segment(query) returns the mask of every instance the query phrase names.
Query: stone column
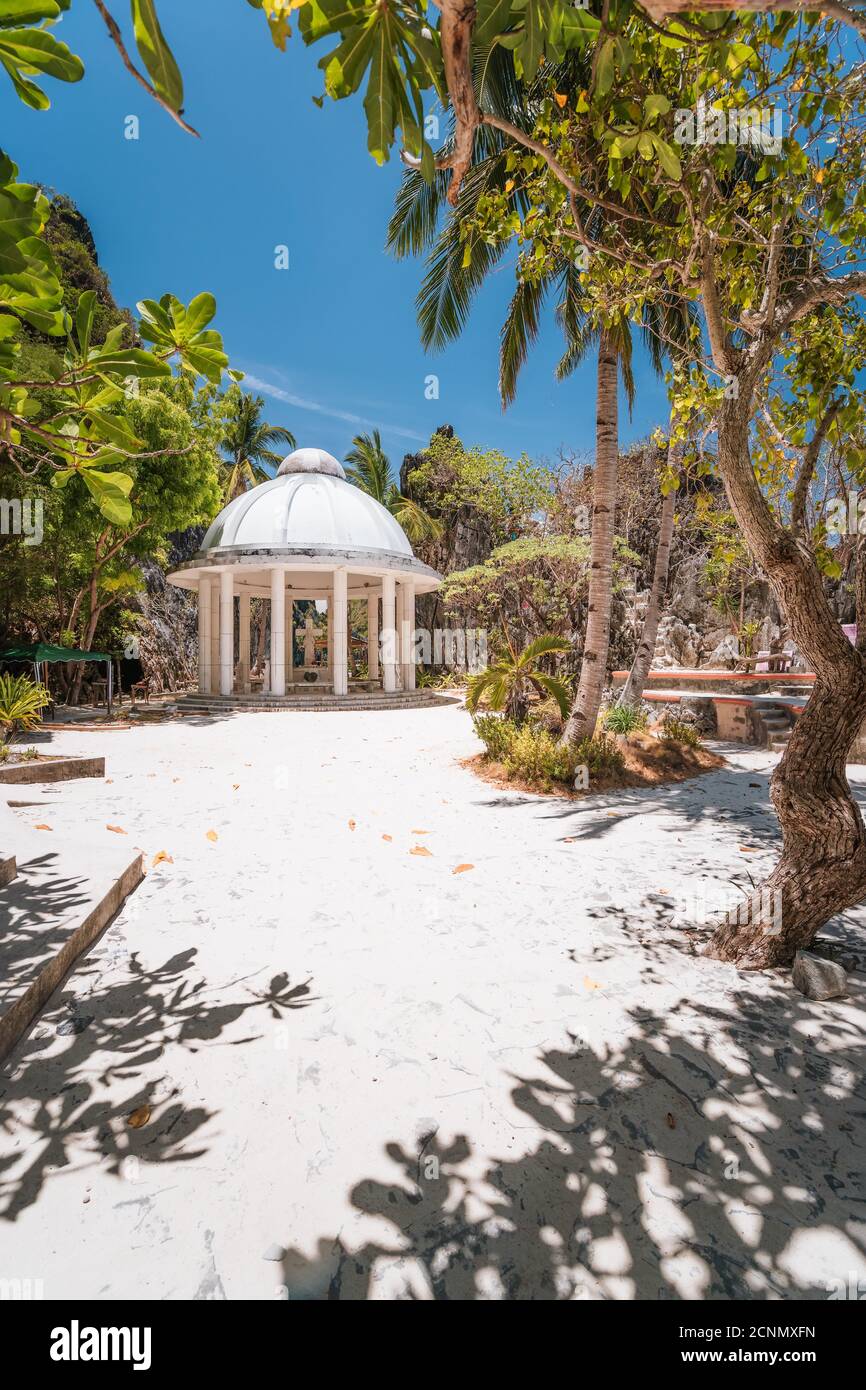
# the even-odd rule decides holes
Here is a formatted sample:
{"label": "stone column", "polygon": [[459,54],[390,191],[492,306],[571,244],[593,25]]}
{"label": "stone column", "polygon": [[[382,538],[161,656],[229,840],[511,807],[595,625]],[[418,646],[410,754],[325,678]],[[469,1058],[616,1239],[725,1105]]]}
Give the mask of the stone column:
{"label": "stone column", "polygon": [[414,690],[416,673],[414,639],[415,629],[415,596],[414,581],[410,579],[401,586],[403,590],[402,655],[402,684],[404,690]]}
{"label": "stone column", "polygon": [[233,693],[234,673],[234,596],[233,573],[229,568],[220,573],[220,619],[219,642],[220,664],[220,695],[229,696]]}
{"label": "stone column", "polygon": [[382,605],[383,663],[383,689],[387,692],[394,692],[397,688],[396,591],[395,580],[393,574],[386,574],[383,579]]}
{"label": "stone column", "polygon": [[198,582],[198,620],[199,642],[199,693],[208,694],[210,690],[211,607],[210,580],[202,575]]}
{"label": "stone column", "polygon": [[239,594],[239,645],[238,670],[240,693],[249,694],[251,689],[250,676],[251,655],[250,650],[251,645],[250,612],[251,599],[248,588],[244,587]]}
{"label": "stone column", "polygon": [[338,696],[346,695],[348,691],[348,618],[347,585],[347,569],[339,568],[334,571],[333,586],[333,618],[330,629],[333,646],[332,666],[334,694]]}
{"label": "stone column", "polygon": [[378,595],[368,595],[367,602],[367,615],[368,635],[367,654],[368,676],[370,680],[379,680],[379,602]]}
{"label": "stone column", "polygon": [[293,658],[294,648],[293,625],[294,600],[289,592],[286,603],[286,653],[287,685],[292,685],[294,677],[294,662]]}
{"label": "stone column", "polygon": [[210,672],[209,691],[213,694],[219,693],[219,644],[220,622],[220,582],[216,580],[211,585],[211,630],[210,653]]}
{"label": "stone column", "polygon": [[285,575],[281,569],[274,567],[271,571],[271,639],[270,662],[270,692],[275,696],[285,696]]}

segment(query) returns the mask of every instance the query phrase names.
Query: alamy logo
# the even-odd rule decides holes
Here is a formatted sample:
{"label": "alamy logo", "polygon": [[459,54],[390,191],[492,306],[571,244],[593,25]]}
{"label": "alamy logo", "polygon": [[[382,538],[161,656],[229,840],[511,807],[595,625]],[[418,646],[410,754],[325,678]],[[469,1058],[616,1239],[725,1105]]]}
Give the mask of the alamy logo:
{"label": "alamy logo", "polygon": [[782,151],[783,133],[783,112],[777,108],[747,108],[724,110],[711,106],[701,99],[695,109],[675,109],[673,137],[677,144],[712,145],[727,144],[752,147],[764,153],[778,155]]}
{"label": "alamy logo", "polygon": [[33,501],[28,498],[0,498],[0,535],[23,535],[25,545],[39,545],[43,538],[43,502],[40,498]]}
{"label": "alamy logo", "polygon": [[77,1319],[72,1321],[69,1327],[55,1327],[51,1334],[50,1358],[55,1361],[132,1361],[134,1370],[148,1370],[151,1365],[151,1329],[135,1327],[81,1327]]}

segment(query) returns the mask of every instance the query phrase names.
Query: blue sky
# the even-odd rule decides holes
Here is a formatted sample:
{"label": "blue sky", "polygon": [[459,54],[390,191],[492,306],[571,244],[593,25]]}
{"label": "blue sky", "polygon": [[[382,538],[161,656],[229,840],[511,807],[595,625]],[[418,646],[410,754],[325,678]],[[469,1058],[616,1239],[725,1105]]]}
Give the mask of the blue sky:
{"label": "blue sky", "polygon": [[[93,5],[77,0],[56,31],[86,62],[86,78],[73,87],[46,79],[52,109],[40,114],[21,106],[7,81],[0,82],[1,143],[28,181],[39,181],[71,196],[89,220],[117,301],[126,305],[170,291],[186,300],[205,288],[217,295],[219,327],[233,365],[248,373],[248,385],[267,397],[267,418],[290,428],[301,445],[318,445],[343,458],[354,434],[378,425],[394,464],[424,444],[439,423],[451,422],[465,442],[555,462],[560,448],[592,452],[595,369],[590,361],[565,384],[552,376],[560,348],[559,333],[550,321],[522,376],[517,402],[503,414],[497,395],[498,334],[513,279],[507,266],[485,286],[461,340],[440,354],[423,353],[413,306],[423,267],[418,261],[398,262],[384,252],[384,238],[401,166],[395,158],[380,170],[366,152],[366,132],[359,100],[315,106],[310,97],[321,92],[318,56],[294,35],[282,54],[273,47],[262,16],[240,0],[161,0],[161,22],[185,76],[186,117],[204,136],[198,141],[178,128],[126,74]],[[665,420],[665,396],[636,347],[637,400],[632,421],[622,406],[621,436],[627,443]],[[139,141],[124,139],[124,120],[131,113],[141,121]],[[289,246],[290,270],[274,269],[276,245]],[[425,400],[425,377],[439,376],[439,400]],[[121,0],[111,6],[128,35],[128,6]]]}

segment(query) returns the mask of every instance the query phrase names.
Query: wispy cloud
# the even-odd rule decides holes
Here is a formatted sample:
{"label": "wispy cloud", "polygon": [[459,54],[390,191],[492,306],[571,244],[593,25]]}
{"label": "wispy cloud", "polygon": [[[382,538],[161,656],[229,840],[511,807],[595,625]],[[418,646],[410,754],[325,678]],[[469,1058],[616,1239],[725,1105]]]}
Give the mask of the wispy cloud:
{"label": "wispy cloud", "polygon": [[426,443],[428,436],[403,427],[384,424],[353,413],[330,407],[294,394],[275,384],[267,382],[249,373],[245,373],[243,385],[297,408],[308,411],[364,428],[380,428],[384,432],[414,441]]}

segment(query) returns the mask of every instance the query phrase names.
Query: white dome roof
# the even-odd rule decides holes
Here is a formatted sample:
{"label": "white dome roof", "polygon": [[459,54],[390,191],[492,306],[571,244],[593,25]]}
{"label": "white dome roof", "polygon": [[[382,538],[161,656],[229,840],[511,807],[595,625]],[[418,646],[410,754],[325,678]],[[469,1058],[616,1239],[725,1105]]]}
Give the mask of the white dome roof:
{"label": "white dome roof", "polygon": [[298,549],[321,548],[355,551],[382,551],[410,558],[414,556],[409,541],[397,521],[379,502],[346,480],[342,466],[330,455],[319,449],[301,449],[288,456],[279,467],[278,476],[236,497],[220,512],[205,535],[199,555],[215,549]]}
{"label": "white dome roof", "polygon": [[284,459],[277,470],[278,476],[295,473],[318,473],[345,478],[345,472],[338,460],[324,450],[313,448],[302,448],[296,450]]}

